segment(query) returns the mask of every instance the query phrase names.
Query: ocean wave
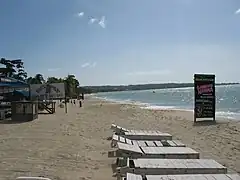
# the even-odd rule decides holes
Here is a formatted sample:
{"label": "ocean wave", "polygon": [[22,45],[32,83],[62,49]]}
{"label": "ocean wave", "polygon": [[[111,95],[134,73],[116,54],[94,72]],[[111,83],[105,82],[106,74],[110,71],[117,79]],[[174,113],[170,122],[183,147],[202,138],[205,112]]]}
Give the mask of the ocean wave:
{"label": "ocean wave", "polygon": [[[126,100],[121,99],[117,99],[105,96],[99,96],[96,94],[92,96],[92,97],[106,101],[108,101],[114,103],[123,104],[136,105],[143,109],[154,110],[171,110],[184,111],[191,112],[195,111],[191,108],[189,107],[183,107],[167,105],[158,105],[150,103],[140,102],[142,101],[137,101],[130,99],[124,99]],[[216,113],[216,117],[218,118],[235,119],[240,119],[240,112],[222,111],[217,111]]]}
{"label": "ocean wave", "polygon": [[140,106],[144,106],[144,107],[149,105],[148,103],[138,102],[140,101],[135,101],[131,99],[122,100],[118,99],[111,98],[107,97],[94,96],[94,98],[99,99],[106,101],[111,102],[122,104],[136,105]]}
{"label": "ocean wave", "polygon": [[[194,112],[194,110],[193,109],[189,109],[179,108],[175,106],[160,106],[154,105],[150,105],[145,107],[141,107],[142,109],[157,110],[172,110],[181,111]],[[216,113],[216,117],[219,118],[234,119],[238,119],[236,118],[240,117],[240,113],[238,113],[227,111],[228,112],[221,111],[217,111]]]}
{"label": "ocean wave", "polygon": [[173,109],[177,108],[174,106],[162,106],[152,105],[148,105],[150,106],[140,107],[143,109],[157,110]]}
{"label": "ocean wave", "polygon": [[228,111],[224,112],[225,111],[217,111],[216,113],[216,117],[223,117],[229,119],[238,119],[236,118],[240,117],[240,113],[236,113]]}

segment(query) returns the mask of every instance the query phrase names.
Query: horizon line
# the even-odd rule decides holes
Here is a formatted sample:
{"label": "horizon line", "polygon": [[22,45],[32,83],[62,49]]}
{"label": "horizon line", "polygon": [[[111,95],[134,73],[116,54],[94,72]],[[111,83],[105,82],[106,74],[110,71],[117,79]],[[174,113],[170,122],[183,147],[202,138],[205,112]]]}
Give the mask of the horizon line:
{"label": "horizon line", "polygon": [[[135,84],[115,84],[117,85],[111,84],[113,85],[108,84],[102,85],[85,85],[79,87],[91,87],[106,86],[130,86],[145,85],[156,85],[171,84],[194,84],[194,82],[190,83],[190,82],[168,82],[164,83],[147,83],[143,84],[145,83]],[[240,84],[240,82],[215,82],[216,85],[227,84],[231,85],[231,84],[233,85]]]}

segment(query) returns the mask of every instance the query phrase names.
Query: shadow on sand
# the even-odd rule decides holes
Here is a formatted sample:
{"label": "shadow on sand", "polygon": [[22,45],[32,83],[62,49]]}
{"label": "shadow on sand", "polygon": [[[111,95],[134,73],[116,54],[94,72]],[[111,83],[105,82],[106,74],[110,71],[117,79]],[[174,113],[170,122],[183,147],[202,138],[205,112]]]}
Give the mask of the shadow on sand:
{"label": "shadow on sand", "polygon": [[111,141],[112,139],[112,137],[110,136],[106,138],[106,140]]}
{"label": "shadow on sand", "polygon": [[112,164],[111,165],[112,170],[113,174],[112,177],[116,177],[117,167],[116,162]]}
{"label": "shadow on sand", "polygon": [[202,120],[204,121],[200,121],[194,122],[193,126],[209,126],[223,124],[216,121],[210,120]]}
{"label": "shadow on sand", "polygon": [[22,121],[18,120],[16,121],[15,119],[15,121],[10,118],[7,119],[1,120],[0,119],[0,124],[18,124],[31,122],[33,120],[29,121]]}
{"label": "shadow on sand", "polygon": [[38,114],[43,115],[53,115],[51,113],[42,111],[40,112],[38,112]]}

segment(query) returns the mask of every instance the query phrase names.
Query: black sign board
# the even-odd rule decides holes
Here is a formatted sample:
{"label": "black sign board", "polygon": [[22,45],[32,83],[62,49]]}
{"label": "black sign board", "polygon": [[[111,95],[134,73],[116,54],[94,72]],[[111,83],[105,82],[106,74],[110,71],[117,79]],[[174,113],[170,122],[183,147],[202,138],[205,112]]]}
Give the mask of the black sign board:
{"label": "black sign board", "polygon": [[215,97],[215,75],[203,74],[195,74],[194,77],[194,90],[195,94],[194,103],[195,107],[194,108],[194,122],[196,122],[196,119],[199,118],[213,118],[214,122],[215,120],[215,108],[216,104]]}

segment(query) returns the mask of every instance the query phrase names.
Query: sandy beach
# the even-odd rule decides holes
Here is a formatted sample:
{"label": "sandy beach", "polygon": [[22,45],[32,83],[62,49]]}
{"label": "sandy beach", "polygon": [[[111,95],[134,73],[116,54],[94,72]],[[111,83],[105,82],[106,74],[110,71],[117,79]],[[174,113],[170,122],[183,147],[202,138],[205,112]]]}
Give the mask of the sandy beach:
{"label": "sandy beach", "polygon": [[200,124],[194,127],[192,113],[188,112],[168,110],[151,110],[141,109],[137,106],[122,104],[118,104],[92,99],[85,100],[83,108],[69,104],[67,114],[65,114],[64,109],[58,108],[56,114],[52,115],[39,115],[38,119],[31,122],[19,123],[8,123],[0,122],[0,180],[12,180],[19,176],[43,176],[58,180],[86,180],[90,179],[97,180],[112,180],[117,178],[113,176],[111,165],[114,161],[107,157],[107,151],[110,150],[110,142],[106,139],[111,136],[112,132],[110,128],[112,122],[124,127],[132,129],[145,129],[158,130],[172,134],[175,139],[179,139],[188,146],[200,152],[202,158],[211,158],[226,166],[231,171],[240,172],[240,121],[226,120],[217,120],[217,124],[213,125]]}

